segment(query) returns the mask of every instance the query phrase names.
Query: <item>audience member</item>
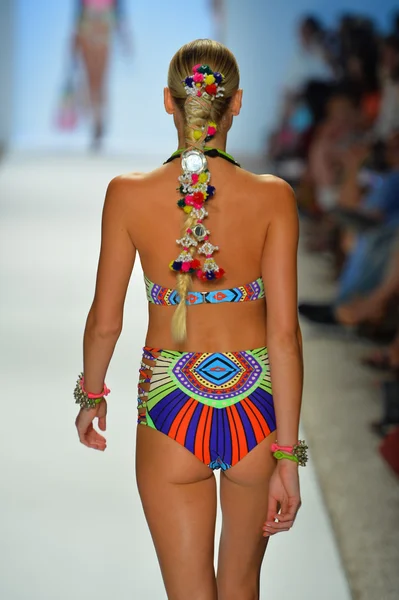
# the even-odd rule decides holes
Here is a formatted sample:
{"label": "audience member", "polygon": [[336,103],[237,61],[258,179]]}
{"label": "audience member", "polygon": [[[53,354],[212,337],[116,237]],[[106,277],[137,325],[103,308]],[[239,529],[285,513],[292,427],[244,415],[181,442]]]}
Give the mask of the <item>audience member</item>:
{"label": "audience member", "polygon": [[[399,11],[394,17],[390,34],[383,36],[369,18],[355,14],[344,14],[335,29],[327,29],[314,17],[305,17],[300,24],[300,47],[290,67],[279,126],[272,136],[269,157],[274,163],[274,171],[290,181],[296,189],[300,212],[308,234],[307,247],[310,251],[325,251],[331,276],[337,278],[337,291],[329,303],[300,302],[299,313],[313,323],[356,328],[357,333],[388,341],[386,345],[363,359],[364,364],[374,368],[388,370],[394,378],[382,384],[383,414],[381,421],[371,424],[372,431],[386,437],[388,450],[381,453],[391,465],[398,463],[392,459],[399,454],[399,152]],[[396,427],[394,436],[387,441],[391,427]],[[289,164],[295,164],[295,169],[286,169]]]}

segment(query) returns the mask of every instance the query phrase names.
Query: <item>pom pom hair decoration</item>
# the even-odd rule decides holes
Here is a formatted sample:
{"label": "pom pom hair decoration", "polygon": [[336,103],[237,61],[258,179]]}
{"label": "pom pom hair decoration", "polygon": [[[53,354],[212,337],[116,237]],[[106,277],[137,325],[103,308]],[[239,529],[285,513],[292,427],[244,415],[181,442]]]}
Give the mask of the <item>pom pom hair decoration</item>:
{"label": "pom pom hair decoration", "polygon": [[223,83],[224,77],[221,73],[212,71],[208,65],[198,65],[193,66],[193,75],[187,76],[183,82],[185,87],[186,92],[188,95],[200,97],[206,94],[211,97],[211,99],[217,98],[223,96],[224,88],[220,86]]}
{"label": "pom pom hair decoration", "polygon": [[[201,280],[208,281],[220,279],[225,273],[224,269],[218,266],[213,257],[213,253],[219,249],[209,241],[209,232],[203,224],[203,220],[208,214],[205,207],[207,202],[215,195],[215,187],[210,184],[210,173],[208,169],[207,160],[203,150],[194,145],[182,153],[182,173],[179,178],[179,184],[178,190],[181,196],[176,205],[187,214],[194,218],[193,224],[185,230],[183,237],[175,241],[183,247],[179,255],[169,263],[170,269],[176,272],[193,274]],[[192,70],[193,74],[185,78],[182,82],[190,101],[210,102],[219,97],[223,96],[224,89],[221,85],[225,79],[221,73],[215,72],[207,65],[195,65]],[[217,134],[217,124],[210,120],[203,128],[193,127],[194,144],[201,146],[212,139]],[[205,254],[205,259],[203,265],[199,259],[192,256],[196,250],[198,254]]]}

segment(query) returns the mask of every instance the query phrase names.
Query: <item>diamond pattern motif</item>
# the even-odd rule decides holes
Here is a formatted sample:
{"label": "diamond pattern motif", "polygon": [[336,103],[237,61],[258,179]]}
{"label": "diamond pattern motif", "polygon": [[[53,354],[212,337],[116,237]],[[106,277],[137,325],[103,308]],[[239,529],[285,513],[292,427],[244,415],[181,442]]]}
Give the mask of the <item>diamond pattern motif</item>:
{"label": "diamond pattern motif", "polygon": [[225,383],[231,379],[235,375],[241,371],[240,367],[227,357],[220,354],[213,354],[209,359],[204,361],[197,369],[197,371],[204,379],[216,384]]}

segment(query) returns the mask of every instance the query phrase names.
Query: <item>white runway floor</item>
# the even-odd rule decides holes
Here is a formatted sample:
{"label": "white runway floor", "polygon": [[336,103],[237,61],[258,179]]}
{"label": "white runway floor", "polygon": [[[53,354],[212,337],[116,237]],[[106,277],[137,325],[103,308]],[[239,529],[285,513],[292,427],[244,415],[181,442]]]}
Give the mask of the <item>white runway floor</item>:
{"label": "white runway floor", "polygon": [[[101,209],[107,182],[118,173],[134,170],[149,170],[153,165],[150,161],[97,157],[13,157],[6,159],[0,167],[0,275],[1,403],[0,436],[1,466],[0,521],[0,600],[166,600],[156,559],[136,489],[134,474],[134,453],[137,371],[146,328],[147,312],[140,262],[136,263],[126,304],[124,329],[106,380],[112,391],[110,395],[106,453],[96,453],[79,444],[74,428],[76,412],[72,392],[82,361],[81,346],[84,323],[92,298],[99,244]],[[301,471],[302,506],[292,531],[271,537],[262,573],[262,599],[348,600],[350,595],[329,521],[315,475],[310,454],[310,464]]]}

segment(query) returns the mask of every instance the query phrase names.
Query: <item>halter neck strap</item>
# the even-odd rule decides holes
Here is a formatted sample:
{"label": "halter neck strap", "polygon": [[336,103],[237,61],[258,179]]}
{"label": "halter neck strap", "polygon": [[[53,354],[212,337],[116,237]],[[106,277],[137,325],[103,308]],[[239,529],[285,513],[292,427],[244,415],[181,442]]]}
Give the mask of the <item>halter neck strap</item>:
{"label": "halter neck strap", "polygon": [[[211,157],[220,157],[230,162],[236,166],[241,167],[241,165],[235,160],[233,156],[222,150],[216,148],[206,147],[204,149],[204,154]],[[179,149],[172,154],[163,164],[166,164],[170,162],[181,155],[186,149],[185,148]]]}

